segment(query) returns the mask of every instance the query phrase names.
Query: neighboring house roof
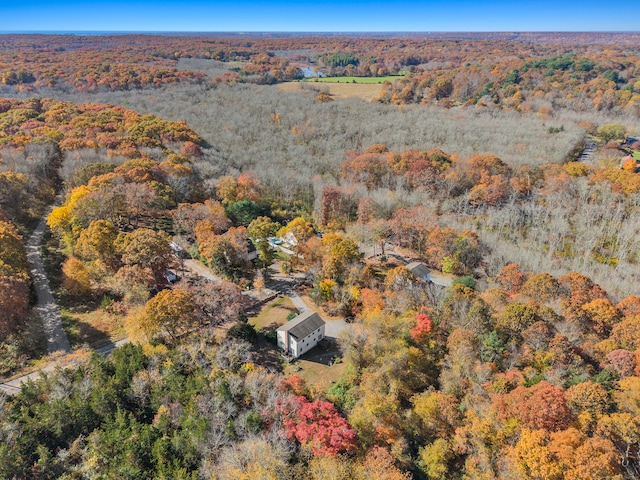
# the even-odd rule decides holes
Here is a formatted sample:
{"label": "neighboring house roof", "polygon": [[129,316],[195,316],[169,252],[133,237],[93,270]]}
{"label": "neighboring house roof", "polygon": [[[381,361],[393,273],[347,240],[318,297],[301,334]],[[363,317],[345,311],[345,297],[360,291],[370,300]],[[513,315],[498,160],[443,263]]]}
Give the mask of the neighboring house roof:
{"label": "neighboring house roof", "polygon": [[294,233],[292,232],[288,232],[283,239],[284,243],[286,243],[290,246],[296,246],[298,245],[298,241]]}
{"label": "neighboring house roof", "polygon": [[302,313],[278,329],[278,331],[289,332],[289,334],[299,340],[300,340],[312,333],[325,324],[324,320],[315,312],[311,311],[307,311]]}
{"label": "neighboring house roof", "polygon": [[621,147],[635,149],[639,148],[640,140],[640,138],[636,137],[626,137],[625,141],[621,144]]}
{"label": "neighboring house roof", "polygon": [[413,262],[406,265],[406,268],[411,271],[412,274],[418,278],[423,279],[428,278],[430,274],[430,269],[424,264],[420,262]]}

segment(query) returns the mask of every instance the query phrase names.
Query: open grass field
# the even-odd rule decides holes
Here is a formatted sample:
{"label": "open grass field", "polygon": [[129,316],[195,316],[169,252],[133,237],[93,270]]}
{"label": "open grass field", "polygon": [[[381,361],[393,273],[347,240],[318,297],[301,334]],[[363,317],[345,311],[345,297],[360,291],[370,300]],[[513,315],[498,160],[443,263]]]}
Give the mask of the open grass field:
{"label": "open grass field", "polygon": [[95,310],[78,309],[78,308],[61,307],[61,311],[64,328],[70,343],[73,348],[86,344],[94,348],[96,348],[121,339],[125,337],[125,333],[122,324],[122,316],[112,314],[100,308]]}
{"label": "open grass field", "polygon": [[280,326],[287,322],[287,316],[292,312],[297,312],[291,300],[287,297],[281,297],[273,300],[264,306],[258,315],[249,318],[248,322],[255,327],[256,330],[275,330]]}
{"label": "open grass field", "polygon": [[361,77],[349,76],[327,77],[322,77],[306,80],[309,83],[344,83],[367,84],[381,84],[386,81],[393,82],[393,81],[403,77],[403,75],[388,75],[390,76],[374,77]]}
{"label": "open grass field", "polygon": [[[338,381],[343,374],[346,368],[346,363],[335,363],[329,366],[324,363],[313,360],[301,359],[295,363],[286,367],[284,371],[284,375],[298,375],[310,386],[317,392],[325,392],[330,388],[333,383]],[[309,353],[312,353],[316,350],[313,350]]]}
{"label": "open grass field", "polygon": [[[330,95],[337,99],[354,97],[362,99],[369,102],[378,98],[382,88],[382,84],[370,83],[323,83],[322,87],[329,90]],[[299,91],[304,82],[287,82],[278,84],[277,88],[283,91]]]}

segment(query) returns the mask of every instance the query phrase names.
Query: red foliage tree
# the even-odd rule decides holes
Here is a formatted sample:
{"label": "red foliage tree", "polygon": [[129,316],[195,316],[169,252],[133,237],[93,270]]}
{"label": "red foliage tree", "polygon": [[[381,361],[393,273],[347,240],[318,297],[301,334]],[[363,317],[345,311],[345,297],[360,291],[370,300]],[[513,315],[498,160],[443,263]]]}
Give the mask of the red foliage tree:
{"label": "red foliage tree", "polygon": [[324,187],[322,191],[320,216],[319,220],[321,225],[326,226],[332,224],[338,224],[343,225],[354,217],[357,211],[357,205],[354,198],[352,189],[340,187]]}
{"label": "red foliage tree", "polygon": [[416,317],[416,326],[411,329],[411,336],[414,341],[419,344],[423,344],[428,338],[433,328],[433,324],[431,320],[428,315],[424,314],[418,314]]}
{"label": "red foliage tree", "polygon": [[195,157],[201,157],[203,153],[199,145],[190,141],[186,141],[183,145],[180,152],[184,155]]}
{"label": "red foliage tree", "polygon": [[634,353],[623,349],[618,349],[609,353],[606,357],[606,361],[605,366],[610,368],[617,372],[622,377],[632,376],[634,373],[635,362],[634,357]]}
{"label": "red foliage tree", "polygon": [[354,431],[347,422],[335,409],[333,403],[320,401],[309,402],[306,398],[301,396],[296,398],[299,407],[294,417],[286,420],[284,425],[286,435],[289,440],[296,439],[303,445],[309,445],[315,455],[335,455],[341,452],[353,452],[357,446],[356,435]]}
{"label": "red foliage tree", "polygon": [[545,429],[551,431],[555,431],[563,429],[569,425],[571,418],[571,414],[564,397],[564,389],[543,381],[529,388],[522,386],[518,387],[508,394],[495,396],[493,403],[499,419],[504,420],[511,418],[516,418],[525,426],[532,429]]}

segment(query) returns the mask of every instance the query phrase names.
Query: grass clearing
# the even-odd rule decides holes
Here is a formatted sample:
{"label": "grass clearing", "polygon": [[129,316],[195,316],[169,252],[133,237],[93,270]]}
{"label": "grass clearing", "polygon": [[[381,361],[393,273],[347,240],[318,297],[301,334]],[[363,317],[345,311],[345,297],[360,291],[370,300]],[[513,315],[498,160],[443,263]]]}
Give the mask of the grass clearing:
{"label": "grass clearing", "polygon": [[101,309],[89,311],[81,311],[75,308],[65,308],[61,307],[61,313],[64,328],[72,348],[87,344],[92,347],[96,348],[121,339],[126,336],[122,324],[122,316],[113,314]]}
{"label": "grass clearing", "polygon": [[275,330],[280,326],[287,322],[287,316],[292,312],[298,313],[289,297],[279,297],[264,305],[259,314],[248,319],[248,322],[257,330]]}
{"label": "grass clearing", "polygon": [[[342,99],[354,97],[370,102],[377,99],[383,89],[382,84],[350,83],[324,83],[322,86],[323,89],[328,89],[331,96],[337,99]],[[288,82],[278,84],[277,88],[283,91],[289,92],[294,91],[299,91],[307,83],[301,82]],[[320,84],[316,86],[320,89]]]}
{"label": "grass clearing", "polygon": [[[333,347],[328,350],[323,350],[319,347],[315,348],[294,363],[286,367],[284,371],[284,375],[298,375],[310,386],[317,392],[325,392],[330,388],[332,384],[338,381],[344,373],[346,368],[346,364],[342,362],[333,363],[334,358],[340,358],[340,354],[337,348]],[[332,361],[330,367],[327,362],[330,358]]]}
{"label": "grass clearing", "polygon": [[313,80],[305,80],[309,83],[341,83],[364,84],[381,84],[387,81],[392,82],[404,76],[402,75],[388,75],[390,76],[376,77],[361,77],[349,76],[327,77],[314,78]]}
{"label": "grass clearing", "polygon": [[274,251],[274,257],[276,260],[289,261],[291,260],[291,256],[288,254],[279,250],[278,249],[275,253]]}

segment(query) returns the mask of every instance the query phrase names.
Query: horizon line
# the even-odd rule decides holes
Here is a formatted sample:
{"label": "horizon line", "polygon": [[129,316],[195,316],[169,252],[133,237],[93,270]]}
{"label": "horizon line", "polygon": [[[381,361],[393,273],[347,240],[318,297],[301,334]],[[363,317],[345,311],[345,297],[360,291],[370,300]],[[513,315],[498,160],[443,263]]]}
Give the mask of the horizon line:
{"label": "horizon line", "polygon": [[136,34],[231,34],[235,35],[304,34],[318,34],[331,35],[342,34],[351,35],[374,34],[397,35],[414,35],[459,34],[482,33],[486,34],[497,33],[507,33],[520,34],[524,33],[541,34],[571,34],[598,33],[619,34],[640,33],[640,30],[427,30],[423,31],[379,30],[325,30],[266,30],[262,31],[244,30],[201,30],[100,30],[0,30],[0,35],[12,34],[17,35],[26,34],[77,35],[88,34],[99,35],[113,34],[117,35]]}

